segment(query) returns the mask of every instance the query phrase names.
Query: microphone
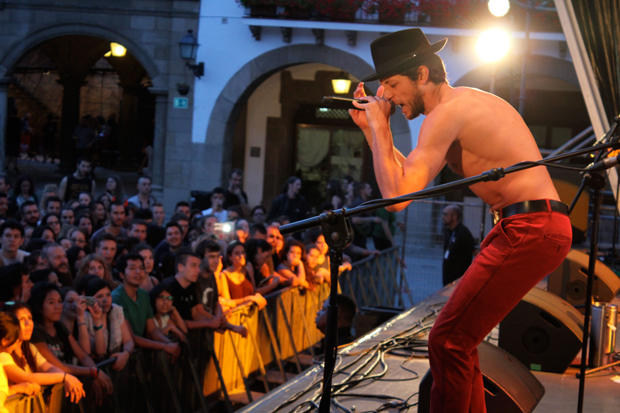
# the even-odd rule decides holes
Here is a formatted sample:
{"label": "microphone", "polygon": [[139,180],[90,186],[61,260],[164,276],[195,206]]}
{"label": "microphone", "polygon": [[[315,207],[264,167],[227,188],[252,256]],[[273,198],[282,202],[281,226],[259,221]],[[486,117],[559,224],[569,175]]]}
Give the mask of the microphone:
{"label": "microphone", "polygon": [[[354,101],[363,104],[367,103],[366,101],[357,99],[350,98],[346,98],[335,96],[323,96],[323,105],[328,108],[339,109],[348,109],[359,110],[364,111],[364,109],[357,108],[353,104]],[[395,113],[396,107],[391,101],[391,109],[390,116]]]}
{"label": "microphone", "polygon": [[610,157],[592,164],[586,168],[586,172],[590,172],[603,171],[611,168],[618,165],[620,162],[620,155],[615,157]]}

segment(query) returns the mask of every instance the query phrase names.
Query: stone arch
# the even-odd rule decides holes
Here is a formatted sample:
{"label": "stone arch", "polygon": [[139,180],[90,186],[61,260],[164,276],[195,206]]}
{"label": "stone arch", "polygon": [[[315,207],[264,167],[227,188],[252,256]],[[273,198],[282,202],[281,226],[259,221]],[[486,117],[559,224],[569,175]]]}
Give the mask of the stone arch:
{"label": "stone arch", "polygon": [[[527,71],[528,75],[537,75],[546,76],[562,80],[575,87],[579,88],[579,82],[572,62],[566,60],[544,55],[529,55],[527,65]],[[465,74],[454,83],[454,86],[466,86],[482,88],[489,84],[492,66],[489,64],[478,67]],[[512,71],[518,74],[521,70],[521,63],[520,59],[513,59],[508,64],[508,70],[498,71],[497,76],[498,83],[509,76],[505,73]]]}
{"label": "stone arch", "polygon": [[[363,58],[339,49],[323,45],[299,44],[279,48],[266,52],[247,63],[232,76],[218,97],[210,117],[206,137],[206,143],[216,147],[221,146],[223,151],[222,179],[228,175],[232,150],[232,141],[231,137],[240,111],[247,100],[259,85],[274,73],[295,65],[309,63],[320,63],[330,65],[346,71],[360,79],[375,71]],[[394,116],[391,121],[395,145],[404,153],[408,153],[412,146],[410,129],[407,121],[401,116]],[[376,90],[376,86],[371,85],[370,89]]]}
{"label": "stone arch", "polygon": [[9,47],[8,51],[5,55],[0,57],[0,78],[6,77],[11,75],[11,71],[17,63],[26,53],[45,41],[61,36],[72,35],[88,35],[113,41],[123,44],[132,55],[137,59],[147,72],[151,78],[155,88],[165,88],[160,71],[149,54],[137,43],[130,37],[122,33],[115,30],[93,24],[73,23],[69,23],[45,27],[32,31]]}

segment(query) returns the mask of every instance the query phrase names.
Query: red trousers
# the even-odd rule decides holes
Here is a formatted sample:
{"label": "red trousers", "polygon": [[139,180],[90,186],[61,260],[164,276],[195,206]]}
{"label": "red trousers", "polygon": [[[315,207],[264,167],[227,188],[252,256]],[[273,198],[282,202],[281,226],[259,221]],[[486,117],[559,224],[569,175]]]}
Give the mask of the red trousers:
{"label": "red trousers", "polygon": [[446,305],[442,309],[429,335],[429,358],[434,381],[431,392],[431,413],[486,413],[484,388],[478,361],[477,346],[488,334],[519,302],[536,284],[560,265],[570,250],[572,235],[570,220],[567,216],[556,212],[537,212],[516,215],[503,219],[492,229],[481,245],[481,251],[457,285]]}

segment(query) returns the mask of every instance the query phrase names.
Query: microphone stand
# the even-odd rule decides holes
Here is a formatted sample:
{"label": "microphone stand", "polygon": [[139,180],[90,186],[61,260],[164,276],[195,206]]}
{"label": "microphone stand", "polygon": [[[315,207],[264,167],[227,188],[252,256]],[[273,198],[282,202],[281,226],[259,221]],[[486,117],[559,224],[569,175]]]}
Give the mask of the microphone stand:
{"label": "microphone stand", "polygon": [[303,220],[281,226],[279,231],[284,235],[306,230],[317,226],[321,226],[326,243],[330,246],[330,260],[331,286],[327,318],[325,345],[325,359],[321,401],[318,409],[319,413],[330,413],[332,381],[337,353],[337,331],[338,309],[336,302],[338,286],[338,267],[342,263],[343,251],[352,242],[353,233],[349,217],[404,202],[433,197],[467,187],[480,182],[496,181],[508,174],[538,166],[552,166],[581,171],[583,169],[552,164],[557,161],[610,148],[620,148],[620,142],[613,142],[575,151],[538,161],[529,161],[518,163],[507,168],[496,168],[482,173],[482,174],[426,189],[417,192],[388,199],[381,199],[369,201],[357,207],[349,209],[344,208]]}
{"label": "microphone stand", "polygon": [[[586,366],[587,360],[592,358],[591,353],[588,358],[588,344],[590,332],[590,322],[593,288],[593,283],[595,275],[595,267],[598,257],[600,207],[602,202],[602,191],[606,185],[606,181],[604,171],[599,171],[595,172],[587,172],[582,179],[582,183],[570,207],[571,213],[586,186],[590,188],[593,203],[591,227],[590,242],[589,260],[587,276],[583,332],[581,356],[580,371],[577,375],[579,379],[578,400],[578,413],[583,413],[585,386]],[[606,135],[601,141],[611,141],[615,136],[619,126],[620,120],[620,115],[614,119],[614,123]],[[602,157],[604,152],[600,150],[594,162],[598,162]]]}

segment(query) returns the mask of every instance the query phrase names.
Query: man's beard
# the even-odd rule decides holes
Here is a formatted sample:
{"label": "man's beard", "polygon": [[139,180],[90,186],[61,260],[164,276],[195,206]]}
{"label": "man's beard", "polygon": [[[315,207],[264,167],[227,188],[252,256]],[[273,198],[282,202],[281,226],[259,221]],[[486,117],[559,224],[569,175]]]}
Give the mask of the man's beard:
{"label": "man's beard", "polygon": [[412,120],[418,117],[425,112],[425,107],[424,102],[421,95],[417,91],[417,86],[416,88],[416,92],[409,103],[411,111],[410,116],[406,119]]}

